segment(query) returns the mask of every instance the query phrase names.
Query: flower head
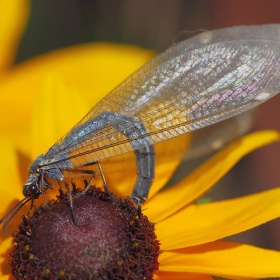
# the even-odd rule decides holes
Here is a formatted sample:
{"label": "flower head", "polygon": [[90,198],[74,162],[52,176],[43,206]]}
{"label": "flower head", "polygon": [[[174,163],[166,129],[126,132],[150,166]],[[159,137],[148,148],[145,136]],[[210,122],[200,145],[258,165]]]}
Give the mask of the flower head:
{"label": "flower head", "polygon": [[[241,198],[198,205],[193,203],[197,199],[206,191],[241,157],[252,150],[280,139],[280,133],[273,131],[266,131],[251,134],[237,141],[219,153],[175,186],[154,195],[143,205],[144,213],[155,226],[155,232],[160,243],[159,268],[154,274],[154,278],[164,279],[209,278],[213,276],[219,276],[227,278],[255,278],[278,277],[280,273],[278,264],[280,259],[280,252],[263,249],[244,244],[218,241],[222,238],[247,230],[279,216],[280,203],[278,198],[280,193],[279,188]],[[167,170],[176,168],[176,163],[170,161],[168,166],[157,168],[157,174],[161,174],[161,180],[156,180],[154,188],[158,189],[162,179],[168,180],[169,176]],[[3,253],[10,246],[4,242],[4,246],[0,247]],[[20,193],[20,189],[15,188],[13,193]],[[113,187],[118,188],[119,184],[109,184]],[[10,195],[4,198],[10,200],[14,196]],[[7,211],[3,207],[2,212]],[[8,261],[4,258],[2,262]],[[127,180],[131,182],[129,176]]]}
{"label": "flower head", "polygon": [[[279,140],[279,133],[274,131],[253,133],[239,140],[220,152],[172,188],[159,192],[169,179],[180,162],[180,158],[176,158],[157,166],[155,182],[151,190],[149,200],[143,205],[144,213],[155,226],[155,233],[160,243],[159,266],[153,277],[157,279],[209,279],[213,276],[229,278],[267,278],[280,276],[279,262],[280,252],[255,247],[244,244],[220,241],[223,238],[247,230],[278,217],[280,212],[279,188],[241,198],[198,205],[193,203],[209,189],[244,155],[259,147]],[[0,75],[1,107],[0,116],[3,121],[0,122],[1,177],[0,216],[4,215],[16,201],[22,198],[22,185],[27,175],[27,166],[35,157],[44,152],[76,122],[113,87],[152,56],[152,52],[133,47],[108,44],[89,44],[52,52],[33,59],[13,67],[10,66],[14,53],[7,55],[8,45],[0,51],[1,70]],[[111,191],[125,197],[130,194],[134,182],[135,172],[129,170],[125,173],[113,172],[109,170],[105,174]],[[1,234],[1,278],[7,278],[11,272],[8,262],[12,237]],[[18,4],[23,1],[11,1],[4,9],[10,9],[10,14],[26,23],[27,13],[18,15]],[[0,34],[12,34],[13,38],[2,41],[13,43],[19,38],[20,31],[16,27],[8,32]],[[16,230],[21,218],[17,216],[12,222],[10,230]],[[22,212],[28,213],[28,206]],[[116,159],[116,166],[121,162]],[[9,22],[15,22],[13,17]]]}
{"label": "flower head", "polygon": [[151,279],[158,266],[159,245],[154,232],[154,226],[141,212],[140,205],[138,209],[131,200],[124,200],[111,197],[101,190],[93,187],[84,194],[73,185],[73,194],[75,198],[73,202],[76,217],[74,222],[70,214],[67,194],[61,193],[57,201],[52,200],[46,205],[42,205],[37,209],[32,217],[24,217],[23,222],[19,227],[19,231],[14,236],[14,248],[11,254],[12,258],[10,262],[13,274],[17,279],[36,278],[40,275],[47,278],[59,278],[62,274],[67,279]]}

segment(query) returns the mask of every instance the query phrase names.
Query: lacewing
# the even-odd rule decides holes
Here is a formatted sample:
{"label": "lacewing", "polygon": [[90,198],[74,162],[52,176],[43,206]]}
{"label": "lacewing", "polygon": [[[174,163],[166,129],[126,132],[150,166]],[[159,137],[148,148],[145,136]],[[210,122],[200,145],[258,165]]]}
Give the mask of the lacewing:
{"label": "lacewing", "polygon": [[[154,144],[215,124],[244,112],[258,105],[272,97],[280,91],[280,25],[276,24],[258,26],[241,26],[206,32],[200,34],[175,45],[143,66],[129,77],[89,111],[86,116],[44,154],[38,156],[29,169],[29,176],[23,187],[24,198],[15,205],[0,221],[1,224],[6,220],[4,232],[11,220],[22,207],[29,201],[33,201],[50,188],[52,183],[56,181],[60,182],[64,180],[64,171],[91,174],[93,179],[95,173],[86,167],[96,164],[99,167],[105,189],[110,196],[102,170],[102,160],[133,151],[136,157],[137,178],[131,197],[137,204],[143,203],[146,199],[154,177],[155,155]],[[73,203],[70,207],[73,213]],[[224,137],[220,135],[220,141]]]}

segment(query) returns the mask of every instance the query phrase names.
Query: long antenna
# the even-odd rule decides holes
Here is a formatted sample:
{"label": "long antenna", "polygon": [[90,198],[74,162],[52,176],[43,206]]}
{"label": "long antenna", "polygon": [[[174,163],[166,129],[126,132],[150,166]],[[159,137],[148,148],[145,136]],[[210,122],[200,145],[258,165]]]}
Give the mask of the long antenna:
{"label": "long antenna", "polygon": [[5,224],[3,229],[5,234],[7,234],[7,228],[10,223],[15,216],[26,203],[32,199],[30,197],[26,198],[26,197],[21,200],[15,205],[14,205],[8,213],[0,220],[0,224],[2,224],[11,214],[11,216]]}

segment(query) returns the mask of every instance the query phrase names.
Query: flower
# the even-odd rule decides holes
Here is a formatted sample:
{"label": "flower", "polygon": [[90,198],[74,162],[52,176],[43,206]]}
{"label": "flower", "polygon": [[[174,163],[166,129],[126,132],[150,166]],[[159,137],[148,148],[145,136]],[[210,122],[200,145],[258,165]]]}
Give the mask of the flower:
{"label": "flower", "polygon": [[[151,221],[156,223],[156,233],[161,245],[161,252],[159,258],[159,269],[155,275],[155,279],[185,279],[190,278],[194,279],[209,278],[213,275],[228,278],[256,278],[279,277],[280,273],[279,268],[280,252],[263,249],[244,244],[218,241],[220,239],[254,227],[279,216],[280,203],[279,199],[280,189],[276,188],[262,193],[235,199],[198,205],[192,203],[206,191],[239,159],[247,153],[263,145],[280,140],[280,133],[273,131],[265,131],[251,134],[235,142],[220,152],[174,187],[153,195],[144,205],[145,213]],[[1,146],[1,154],[8,160],[7,172],[3,174],[6,182],[10,180],[11,173],[14,179],[20,180],[19,175],[15,175],[19,172],[16,162],[16,151],[9,145]],[[165,166],[158,166],[156,174],[161,180],[156,180],[152,190],[159,189],[162,182],[167,180],[178,163],[174,161]],[[16,197],[21,197],[21,187],[11,184],[13,190],[2,188],[1,205],[6,205]],[[2,242],[1,249],[2,276],[8,275],[9,271],[7,264],[7,251],[12,243],[10,237]],[[1,206],[0,211],[2,215],[7,211],[7,207]],[[130,176],[127,180],[131,180]]]}
{"label": "flower", "polygon": [[[239,278],[257,278],[280,277],[279,264],[280,252],[259,248],[244,244],[220,241],[220,239],[249,229],[268,221],[279,217],[280,200],[279,202],[280,187],[260,193],[240,198],[197,205],[192,203],[206,191],[239,159],[247,153],[263,145],[271,143],[280,139],[280,133],[273,131],[264,131],[250,134],[235,142],[220,152],[175,186],[166,190],[153,195],[143,206],[150,221],[156,223],[156,235],[161,244],[159,260],[159,270],[154,274],[154,279],[194,279],[211,278],[211,276],[218,276],[232,279]],[[10,145],[0,147],[6,159],[13,159],[7,167],[9,171],[5,175],[7,183],[11,175],[19,172],[15,159],[17,155]],[[160,188],[163,180],[167,181],[171,175],[170,169],[174,170],[178,163],[174,161],[165,166],[159,166],[156,171],[156,177],[160,176],[161,180],[156,180],[152,191]],[[8,251],[11,244],[10,236],[4,240],[1,232],[2,243],[1,250],[2,276],[9,275],[9,269],[7,265]],[[14,187],[9,191],[2,187],[2,200],[9,204],[16,197],[21,197],[21,187],[9,184]],[[2,215],[10,208],[1,206],[0,211]],[[126,178],[131,184],[131,177]],[[118,188],[116,183],[113,187]]]}
{"label": "flower", "polygon": [[[3,42],[7,42],[0,51],[1,63],[0,81],[1,103],[0,120],[0,131],[1,177],[0,216],[4,215],[16,201],[22,198],[22,186],[27,175],[27,166],[36,156],[45,151],[77,121],[115,85],[151,57],[153,53],[139,48],[109,44],[89,44],[56,51],[41,56],[12,67],[11,63],[15,53],[15,44],[21,33],[18,27],[23,26],[28,14],[28,2],[19,0],[2,3],[2,10],[13,16],[5,18],[8,22],[2,26],[15,27],[0,33]],[[156,234],[161,244],[161,250],[159,258],[159,270],[154,274],[154,279],[210,279],[214,276],[229,278],[267,278],[280,276],[279,262],[280,252],[259,248],[244,244],[221,241],[222,238],[244,231],[276,218],[280,215],[279,188],[240,198],[197,205],[193,202],[213,186],[241,157],[257,148],[279,140],[280,134],[275,131],[264,131],[248,135],[228,146],[172,188],[159,192],[172,175],[181,159],[173,159],[156,167],[156,177],[148,200],[143,206],[150,221],[156,224]],[[124,196],[130,195],[134,175],[133,171],[128,170],[125,175],[118,173],[107,173],[106,178],[111,190]],[[11,270],[8,264],[12,236],[5,236],[1,231],[1,261],[0,279],[8,279]],[[13,221],[9,230],[16,230],[20,220],[19,214]],[[22,2],[25,8],[19,13],[18,7]],[[27,206],[22,212],[28,212]],[[11,36],[9,40],[5,36]]]}

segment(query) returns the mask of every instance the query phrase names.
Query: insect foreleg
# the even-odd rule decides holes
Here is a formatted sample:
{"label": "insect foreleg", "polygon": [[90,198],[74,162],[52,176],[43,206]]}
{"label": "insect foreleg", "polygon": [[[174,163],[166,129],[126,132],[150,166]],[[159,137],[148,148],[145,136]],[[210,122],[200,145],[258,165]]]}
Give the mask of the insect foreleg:
{"label": "insect foreleg", "polygon": [[41,170],[40,173],[39,187],[39,191],[42,195],[42,199],[45,206],[47,207],[47,205],[44,194],[45,192],[44,186],[45,184],[45,174],[43,170]]}
{"label": "insect foreleg", "polygon": [[[104,188],[108,196],[114,201],[114,199],[111,193],[110,192],[106,182],[104,174],[100,163],[96,161],[92,161],[94,162],[89,162],[82,166],[90,166],[96,164],[97,164],[99,169],[100,173],[103,183]],[[87,170],[79,169],[72,169],[70,170],[66,170],[69,172],[87,174],[91,174],[93,175],[89,182],[87,184],[84,190],[81,194],[81,195],[86,193],[95,177],[95,171],[86,169]]]}
{"label": "insect foreleg", "polygon": [[73,221],[75,225],[79,226],[79,223],[76,218],[74,212],[73,199],[72,194],[70,190],[69,186],[67,182],[65,182],[65,187],[67,191],[67,195],[70,207],[70,213]]}
{"label": "insect foreleg", "polygon": [[[66,171],[74,173],[88,174],[92,175],[91,179],[90,180],[85,187],[84,192],[83,190],[82,194],[85,194],[89,188],[91,184],[95,177],[96,173],[95,171],[91,170],[76,169],[73,169],[69,170]],[[93,163],[96,164],[96,163],[97,162]],[[88,163],[87,166],[89,165]]]}
{"label": "insect foreleg", "polygon": [[[155,153],[151,138],[147,134],[145,126],[141,120],[120,114],[107,111],[105,111],[72,130],[60,144],[61,148],[69,146],[70,144],[74,147],[80,145],[86,139],[94,138],[98,132],[106,127],[110,126],[117,131],[128,138],[136,156],[138,177],[131,197],[137,204],[143,203],[147,197],[154,178],[155,158]],[[83,165],[85,166],[93,164],[97,164],[100,170],[105,189],[108,195],[110,194],[100,165],[97,160]]]}

